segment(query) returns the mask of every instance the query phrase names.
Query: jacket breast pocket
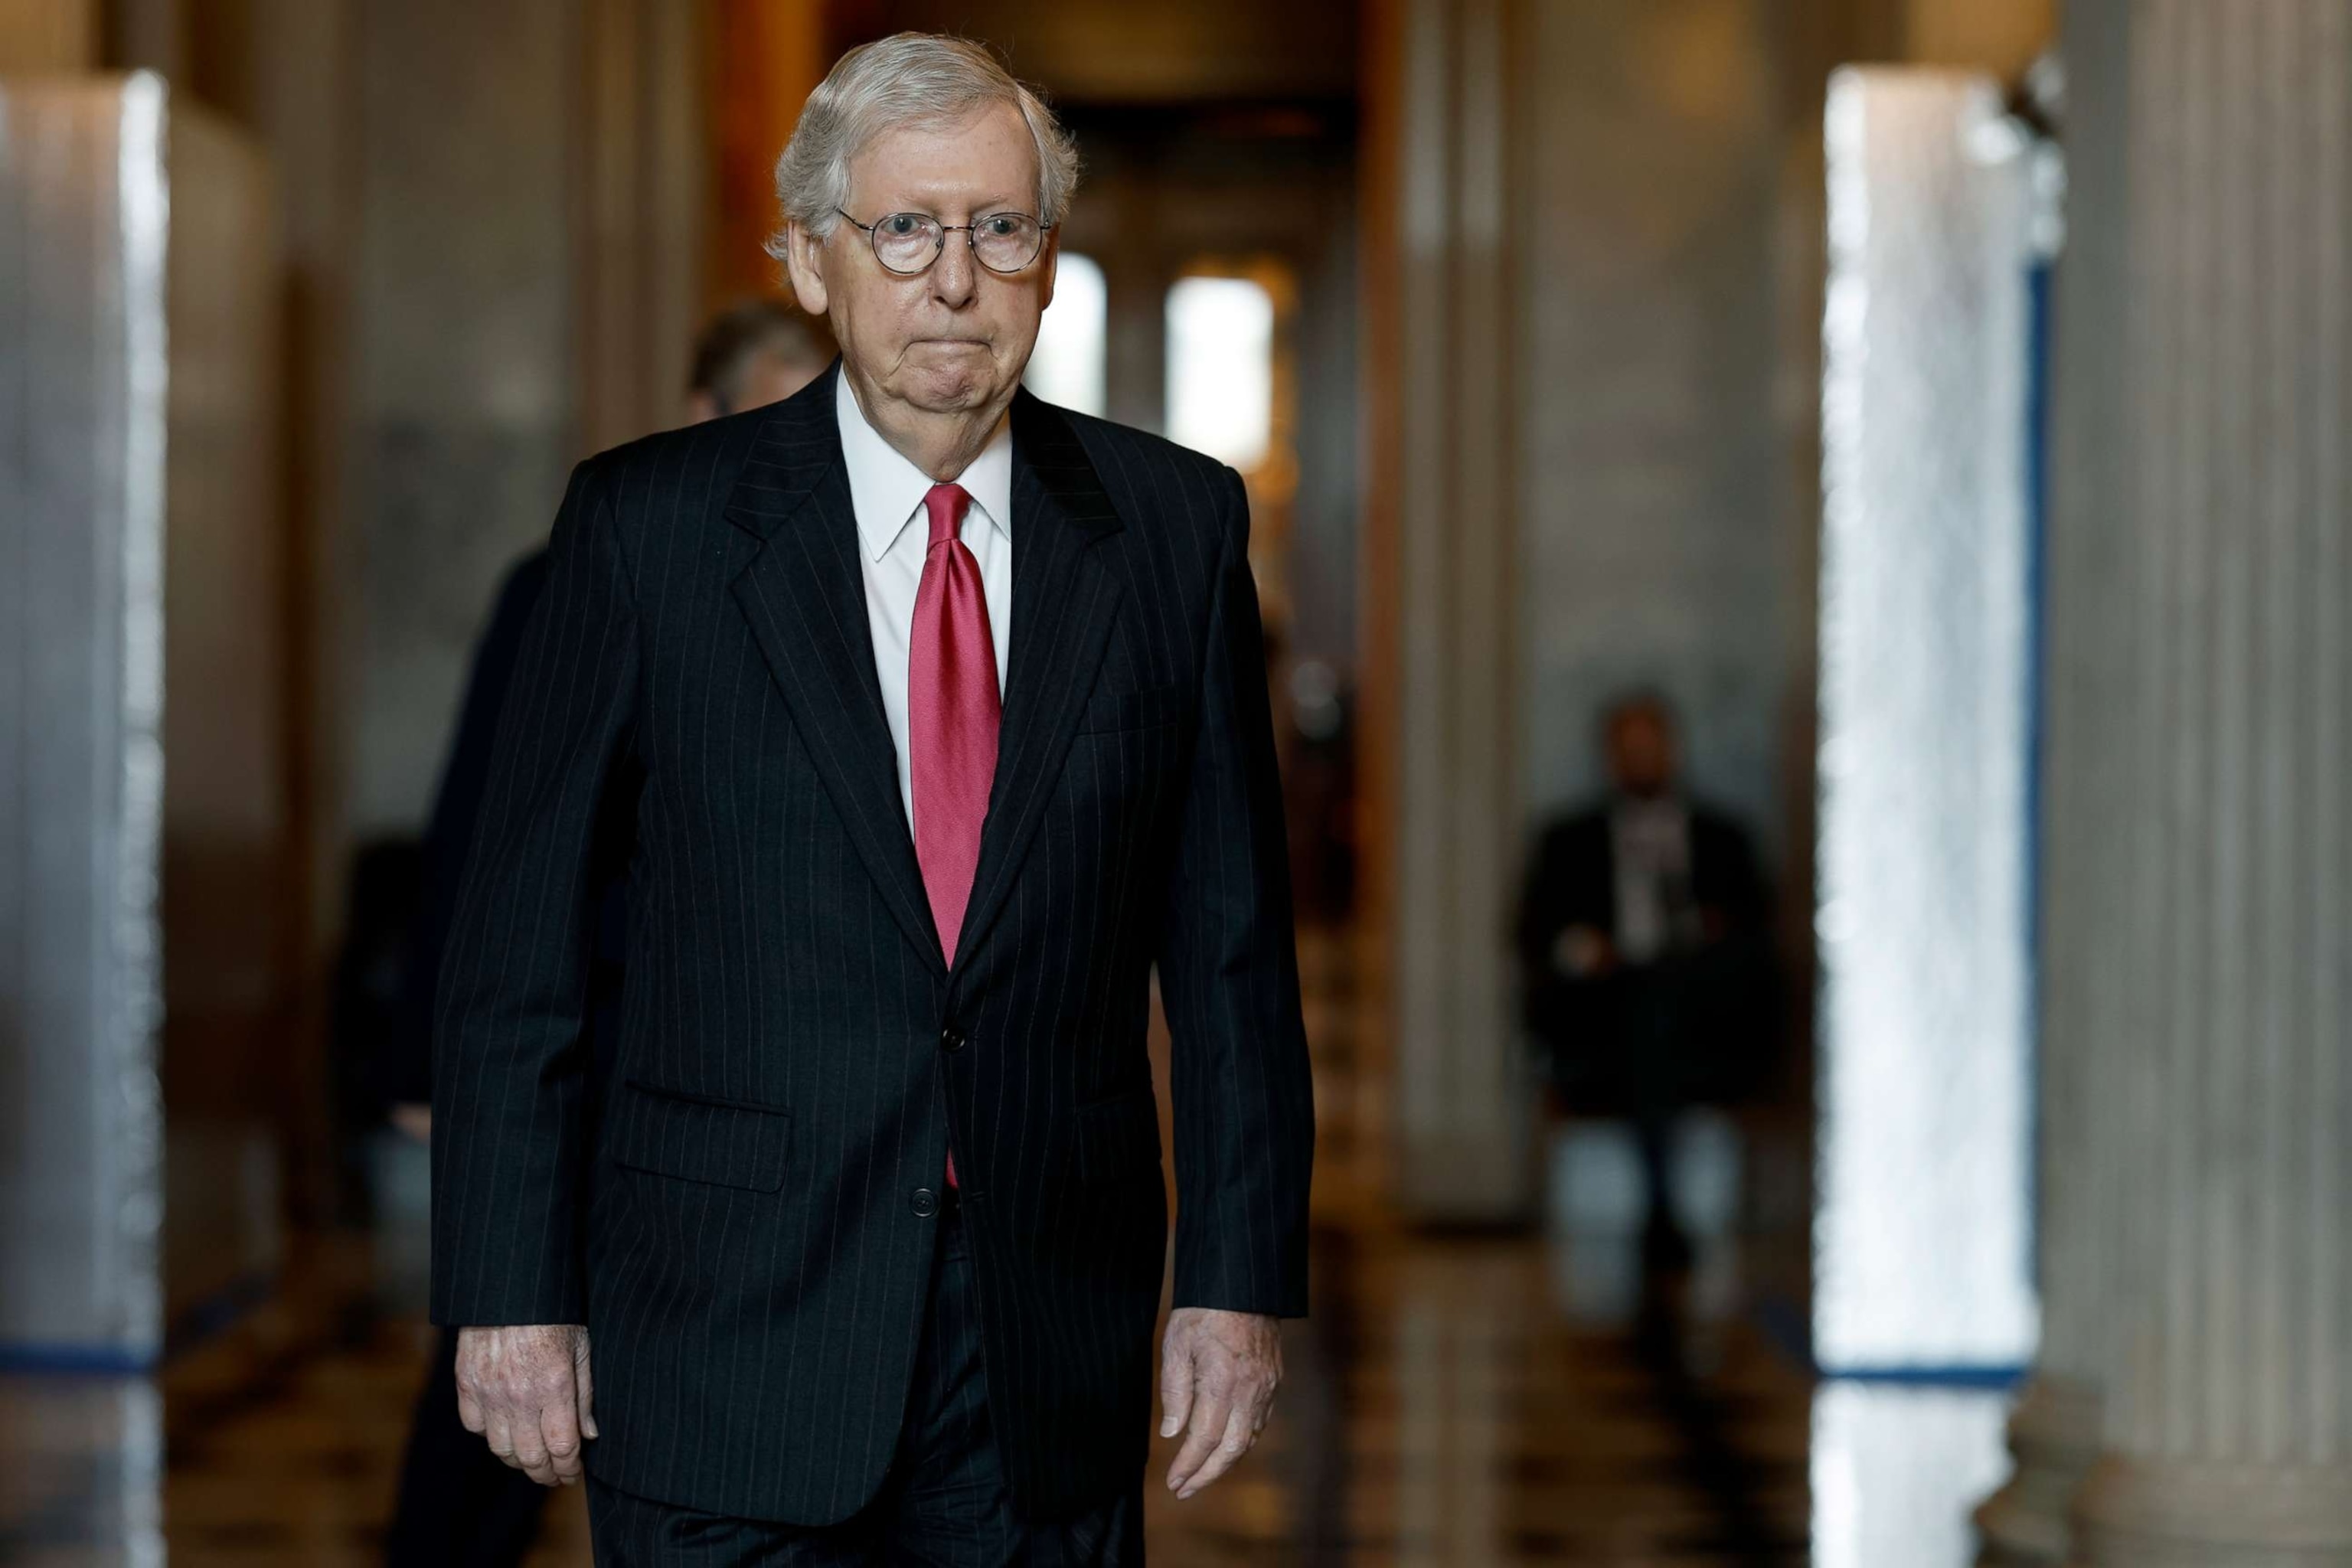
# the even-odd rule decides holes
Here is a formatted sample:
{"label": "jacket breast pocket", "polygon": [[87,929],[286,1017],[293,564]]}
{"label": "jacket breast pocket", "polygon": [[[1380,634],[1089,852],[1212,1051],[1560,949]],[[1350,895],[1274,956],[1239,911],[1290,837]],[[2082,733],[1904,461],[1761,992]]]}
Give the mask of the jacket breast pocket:
{"label": "jacket breast pocket", "polygon": [[1142,690],[1098,692],[1088,700],[1080,726],[1081,732],[1108,733],[1146,729],[1175,721],[1183,713],[1183,689],[1171,686]]}
{"label": "jacket breast pocket", "polygon": [[777,1193],[783,1185],[791,1118],[780,1109],[670,1089],[631,1079],[614,1110],[609,1151],[614,1163],[634,1171],[759,1193]]}
{"label": "jacket breast pocket", "polygon": [[1081,1105],[1077,1111],[1077,1149],[1080,1181],[1089,1186],[1149,1175],[1157,1180],[1160,1171],[1160,1127],[1153,1091],[1148,1087],[1115,1097]]}

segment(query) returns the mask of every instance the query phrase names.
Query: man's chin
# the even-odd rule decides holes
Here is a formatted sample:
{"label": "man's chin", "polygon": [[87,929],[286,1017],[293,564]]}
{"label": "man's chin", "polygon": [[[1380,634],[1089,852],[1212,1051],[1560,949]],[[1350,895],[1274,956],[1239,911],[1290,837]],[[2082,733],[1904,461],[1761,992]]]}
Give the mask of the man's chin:
{"label": "man's chin", "polygon": [[993,376],[977,367],[964,368],[922,366],[903,378],[896,391],[910,405],[929,413],[942,414],[966,413],[987,406],[1000,389]]}

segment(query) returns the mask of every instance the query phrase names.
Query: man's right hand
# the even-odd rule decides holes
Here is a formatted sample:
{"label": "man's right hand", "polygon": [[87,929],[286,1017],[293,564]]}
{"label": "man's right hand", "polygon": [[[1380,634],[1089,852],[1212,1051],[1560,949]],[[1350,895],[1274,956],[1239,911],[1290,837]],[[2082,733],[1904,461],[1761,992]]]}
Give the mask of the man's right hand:
{"label": "man's right hand", "polygon": [[588,1330],[580,1324],[461,1328],[455,1371],[461,1422],[468,1431],[485,1436],[492,1453],[543,1486],[574,1485],[583,1474],[583,1443],[598,1436],[593,1415]]}

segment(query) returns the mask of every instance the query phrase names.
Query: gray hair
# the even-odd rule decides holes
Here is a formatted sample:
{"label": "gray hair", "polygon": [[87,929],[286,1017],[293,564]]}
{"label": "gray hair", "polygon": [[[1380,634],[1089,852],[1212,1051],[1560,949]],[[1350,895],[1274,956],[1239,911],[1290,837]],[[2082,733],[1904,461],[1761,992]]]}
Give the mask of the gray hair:
{"label": "gray hair", "polygon": [[[929,128],[956,125],[990,105],[1008,104],[1019,110],[1032,135],[1039,164],[1038,217],[1048,226],[1062,222],[1077,183],[1079,160],[1075,143],[1037,93],[1015,79],[986,47],[972,41],[942,35],[904,32],[846,51],[811,95],[774,169],[775,185],[783,217],[822,239],[830,235],[847,199],[850,162],[885,131],[908,124]],[[781,227],[765,247],[772,257],[783,260],[787,236]]]}

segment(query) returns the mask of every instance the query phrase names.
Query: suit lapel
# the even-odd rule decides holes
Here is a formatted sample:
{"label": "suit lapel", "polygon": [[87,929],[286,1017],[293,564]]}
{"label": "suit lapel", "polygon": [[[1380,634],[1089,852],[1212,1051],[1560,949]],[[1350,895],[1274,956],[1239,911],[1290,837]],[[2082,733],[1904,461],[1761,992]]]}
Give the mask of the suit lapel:
{"label": "suit lapel", "polygon": [[1058,409],[1018,392],[1013,409],[1013,606],[1008,672],[996,771],[984,825],[973,892],[957,945],[959,973],[1001,911],[1061,770],[1104,651],[1121,591],[1118,579],[1088,555],[1092,546],[1122,526],[1086,453]]}
{"label": "suit lapel", "polygon": [[800,725],[812,760],[893,916],[934,969],[946,968],[906,821],[898,786],[895,751],[883,709],[856,543],[857,533],[835,420],[835,369],[780,405],[761,429],[727,508],[729,521],[763,542],[731,587],[772,678]]}

